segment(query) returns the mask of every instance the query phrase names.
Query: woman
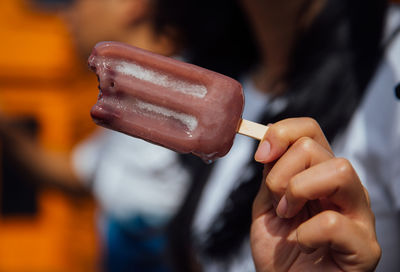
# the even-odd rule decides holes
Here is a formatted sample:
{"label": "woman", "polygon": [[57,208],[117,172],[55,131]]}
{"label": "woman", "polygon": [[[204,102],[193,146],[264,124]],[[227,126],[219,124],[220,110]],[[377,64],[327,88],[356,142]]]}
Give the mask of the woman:
{"label": "woman", "polygon": [[[254,265],[250,255],[249,230],[251,225],[253,256],[257,269],[295,270],[298,261],[303,260],[299,251],[289,255],[280,255],[289,259],[281,262],[273,259],[280,245],[291,253],[291,245],[285,244],[288,233],[297,233],[297,243],[306,251],[324,246],[331,242],[340,249],[352,250],[360,247],[373,254],[368,266],[358,268],[364,270],[373,269],[379,259],[380,251],[373,234],[373,217],[368,209],[368,197],[363,193],[363,188],[348,161],[334,158],[331,149],[318,126],[308,119],[278,121],[289,117],[306,116],[315,118],[321,126],[329,142],[333,142],[348,124],[376,69],[381,56],[380,40],[386,3],[382,1],[371,1],[367,3],[359,1],[258,1],[254,0],[206,2],[188,2],[176,0],[161,4],[164,15],[162,25],[180,26],[188,48],[188,58],[193,62],[233,76],[240,76],[244,86],[246,98],[245,118],[267,124],[274,123],[256,153],[256,159],[265,164],[264,180],[262,176],[262,166],[253,161],[254,148],[252,144],[238,136],[229,155],[210,166],[204,166],[189,158],[183,158],[193,169],[193,185],[181,210],[171,225],[170,241],[177,271],[205,270],[210,271],[253,271]],[[293,195],[291,181],[295,176],[314,171],[314,167],[329,166],[325,173],[335,173],[331,177],[319,175],[320,184],[334,185],[338,188],[351,188],[345,196],[338,193],[338,199],[347,200],[338,204],[335,191],[331,188],[317,194],[317,199],[335,196],[327,202],[319,200],[317,207],[307,201],[312,199]],[[333,224],[322,230],[330,232],[338,226],[347,226],[357,241],[368,241],[367,244],[357,243],[345,245],[334,240],[324,241],[322,232],[319,240],[302,243],[302,231],[300,222],[315,223],[318,217],[327,217]],[[300,221],[291,220],[286,234],[276,233],[284,238],[271,249],[271,240],[253,238],[263,233],[261,228],[268,229],[264,234],[272,234],[265,221],[268,212],[275,211],[282,217],[302,217]],[[294,155],[304,153],[310,147],[309,157],[298,157],[308,168],[289,172],[283,180],[277,181],[270,176],[281,175],[282,169],[292,169],[293,165],[288,163]],[[330,250],[328,255],[336,261],[328,264],[347,270],[346,261],[338,260]],[[313,262],[325,264],[326,255],[314,256]],[[325,203],[335,207],[333,214],[325,212]],[[358,209],[352,210],[351,199],[357,199]],[[365,226],[360,229],[350,224],[349,217],[358,225]],[[251,221],[251,208],[257,194]],[[246,25],[250,27],[252,35],[248,35]],[[329,238],[347,240],[345,236],[337,237]],[[266,182],[259,191],[261,179]],[[352,211],[342,216],[345,209]],[[179,7],[182,9],[168,9],[168,7]],[[277,226],[284,227],[278,219]],[[254,48],[247,51],[239,48]],[[344,183],[335,184],[338,179]],[[333,169],[343,169],[344,173]]]}

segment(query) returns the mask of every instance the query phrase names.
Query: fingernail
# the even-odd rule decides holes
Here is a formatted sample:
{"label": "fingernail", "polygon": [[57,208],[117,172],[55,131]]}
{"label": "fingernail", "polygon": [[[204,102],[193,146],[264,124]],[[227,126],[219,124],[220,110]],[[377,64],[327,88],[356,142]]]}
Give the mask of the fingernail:
{"label": "fingernail", "polygon": [[269,141],[265,140],[263,140],[260,144],[255,154],[255,160],[259,162],[261,162],[267,159],[269,155],[271,149],[271,145],[270,145]]}
{"label": "fingernail", "polygon": [[286,216],[288,205],[288,203],[285,195],[284,195],[279,202],[279,203],[276,210],[277,215],[281,218],[285,218]]}

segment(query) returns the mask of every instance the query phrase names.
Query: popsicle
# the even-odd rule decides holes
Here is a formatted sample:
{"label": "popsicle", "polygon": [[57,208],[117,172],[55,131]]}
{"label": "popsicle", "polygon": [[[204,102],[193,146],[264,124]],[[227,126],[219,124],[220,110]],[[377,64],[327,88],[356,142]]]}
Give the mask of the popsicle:
{"label": "popsicle", "polygon": [[98,77],[100,91],[97,102],[91,110],[91,116],[97,124],[168,148],[181,153],[192,153],[200,157],[207,163],[227,154],[231,147],[237,132],[261,140],[268,127],[241,119],[244,103],[244,99],[241,84],[235,80],[223,75],[197,66],[159,55],[123,43],[113,42],[101,42],[95,46],[88,61],[90,69],[96,73]]}

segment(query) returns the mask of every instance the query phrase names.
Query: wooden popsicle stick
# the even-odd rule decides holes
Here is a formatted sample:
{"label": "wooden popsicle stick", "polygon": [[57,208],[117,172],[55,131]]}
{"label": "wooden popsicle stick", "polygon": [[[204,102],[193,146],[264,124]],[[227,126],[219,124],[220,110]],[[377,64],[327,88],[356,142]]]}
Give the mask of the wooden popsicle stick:
{"label": "wooden popsicle stick", "polygon": [[264,136],[268,129],[268,126],[263,125],[250,121],[243,119],[242,119],[240,124],[239,126],[238,133],[247,136],[258,140],[262,140]]}

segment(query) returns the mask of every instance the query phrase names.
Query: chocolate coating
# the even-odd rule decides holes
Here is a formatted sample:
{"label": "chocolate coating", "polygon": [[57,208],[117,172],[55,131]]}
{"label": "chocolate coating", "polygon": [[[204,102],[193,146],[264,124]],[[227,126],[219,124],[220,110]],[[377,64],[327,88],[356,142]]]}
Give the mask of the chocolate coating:
{"label": "chocolate coating", "polygon": [[91,115],[96,124],[163,146],[181,153],[192,153],[207,161],[211,161],[228,153],[231,147],[240,122],[244,103],[242,88],[239,82],[228,77],[203,68],[149,52],[132,46],[116,42],[102,42],[95,46],[89,59],[89,67],[98,75],[100,92],[98,100],[91,110]]}

